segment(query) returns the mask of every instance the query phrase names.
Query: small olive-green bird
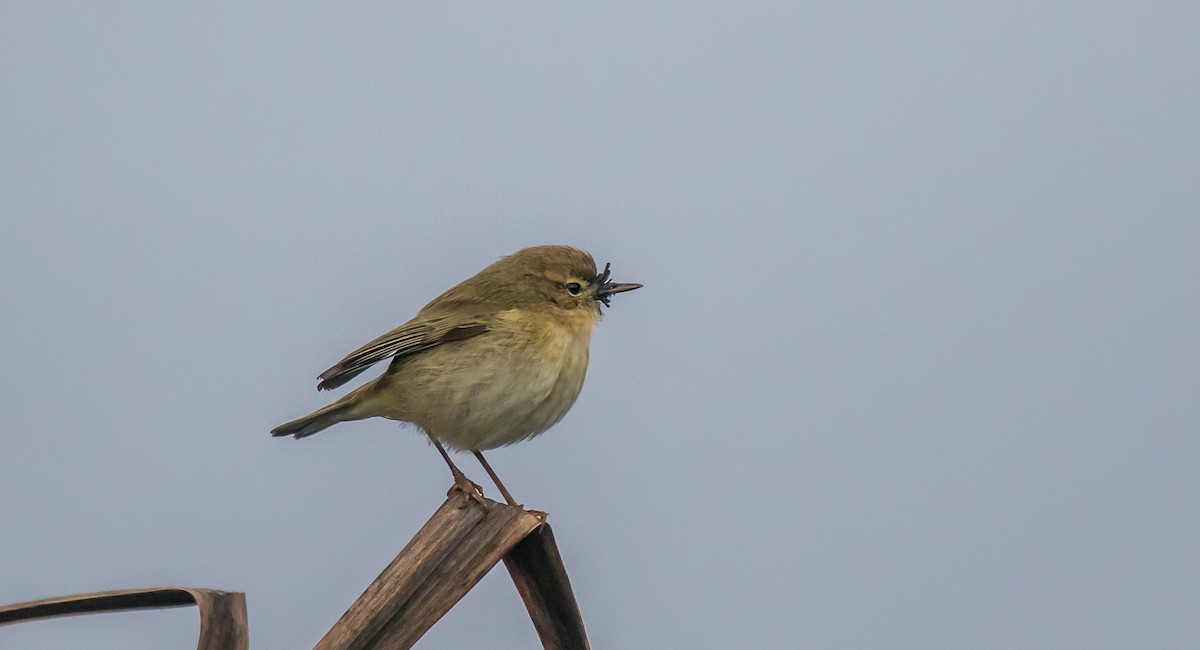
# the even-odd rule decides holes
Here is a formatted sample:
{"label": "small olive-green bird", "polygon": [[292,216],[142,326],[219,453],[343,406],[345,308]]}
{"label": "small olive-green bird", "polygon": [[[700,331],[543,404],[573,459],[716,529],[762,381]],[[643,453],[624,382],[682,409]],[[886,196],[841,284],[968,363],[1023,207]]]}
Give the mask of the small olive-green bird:
{"label": "small olive-green bird", "polygon": [[510,505],[517,505],[480,452],[529,439],[551,428],[565,416],[582,389],[588,364],[590,338],[601,317],[600,304],[608,305],[613,294],[640,288],[640,284],[610,282],[609,265],[599,274],[591,254],[569,246],[551,245],[526,248],[501,259],[435,298],[408,322],[360,347],[319,376],[318,390],[330,390],[343,385],[375,363],[391,357],[387,371],[332,404],[272,430],[274,436],[308,437],[338,422],[380,417],[411,423],[423,429],[451,468],[455,487],[475,499],[483,492],[456,467],[442,444],[474,453]]}

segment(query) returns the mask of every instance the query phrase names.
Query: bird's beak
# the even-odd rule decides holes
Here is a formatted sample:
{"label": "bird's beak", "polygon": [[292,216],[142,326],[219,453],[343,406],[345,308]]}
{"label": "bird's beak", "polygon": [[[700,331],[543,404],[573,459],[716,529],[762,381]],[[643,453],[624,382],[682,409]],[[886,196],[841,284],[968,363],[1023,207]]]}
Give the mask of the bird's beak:
{"label": "bird's beak", "polygon": [[595,299],[601,302],[606,306],[610,306],[609,297],[614,294],[641,288],[644,285],[633,283],[617,283],[609,281],[610,273],[610,264],[606,264],[602,273],[595,278],[596,288],[594,292]]}
{"label": "bird's beak", "polygon": [[636,283],[620,283],[608,282],[597,288],[596,295],[600,297],[607,297],[614,294],[634,290],[644,286]]}

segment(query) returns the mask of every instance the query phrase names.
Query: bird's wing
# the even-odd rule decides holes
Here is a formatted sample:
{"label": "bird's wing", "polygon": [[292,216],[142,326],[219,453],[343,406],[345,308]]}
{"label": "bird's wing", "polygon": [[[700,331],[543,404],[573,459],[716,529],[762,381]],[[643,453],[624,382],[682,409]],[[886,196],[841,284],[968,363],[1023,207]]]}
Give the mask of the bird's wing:
{"label": "bird's wing", "polygon": [[373,340],[351,353],[319,376],[318,390],[331,390],[346,383],[375,363],[387,358],[415,353],[447,342],[465,339],[481,334],[489,329],[488,319],[464,313],[442,316],[420,316]]}

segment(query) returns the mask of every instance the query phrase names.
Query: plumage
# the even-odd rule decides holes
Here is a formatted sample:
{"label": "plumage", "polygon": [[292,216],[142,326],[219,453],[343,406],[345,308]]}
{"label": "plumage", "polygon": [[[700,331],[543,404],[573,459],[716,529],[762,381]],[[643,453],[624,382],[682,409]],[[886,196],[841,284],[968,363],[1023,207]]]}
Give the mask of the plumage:
{"label": "plumage", "polygon": [[460,340],[481,334],[486,331],[488,318],[477,314],[470,310],[461,310],[457,312],[424,319],[417,318],[369,342],[348,355],[319,376],[318,390],[330,390],[343,385],[374,364],[386,358],[412,354],[446,342]]}
{"label": "plumage", "polygon": [[[524,249],[502,259],[438,296],[406,323],[366,343],[320,375],[318,389],[327,390],[340,387],[377,362],[392,359],[384,373],[330,405],[273,429],[272,435],[306,437],[342,421],[380,417],[417,424],[437,444],[474,452],[486,464],[479,452],[531,438],[554,426],[569,410],[582,389],[587,368],[590,337],[600,318],[600,304],[613,294],[638,288],[642,285],[609,283],[607,269],[600,275],[590,254],[568,246],[542,246]],[[469,482],[445,455],[458,485]]]}

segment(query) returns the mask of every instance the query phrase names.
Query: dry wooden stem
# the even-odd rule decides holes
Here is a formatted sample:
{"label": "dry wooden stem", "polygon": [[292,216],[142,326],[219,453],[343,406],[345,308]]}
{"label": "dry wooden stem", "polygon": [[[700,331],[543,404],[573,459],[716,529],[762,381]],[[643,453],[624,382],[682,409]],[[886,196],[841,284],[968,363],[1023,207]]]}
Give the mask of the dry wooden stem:
{"label": "dry wooden stem", "polygon": [[481,504],[455,492],[442,506],[316,646],[315,650],[401,649],[410,647],[520,541],[541,524],[539,517],[520,509],[488,500]]}
{"label": "dry wooden stem", "polygon": [[0,625],[45,618],[115,611],[198,605],[200,617],[198,650],[248,650],[248,626],[244,593],[181,587],[161,587],[100,592],[39,600],[0,607]]}
{"label": "dry wooden stem", "polygon": [[549,524],[543,524],[514,547],[504,558],[506,566],[525,604],[544,647],[548,650],[588,650],[589,646],[581,614],[572,591],[569,580]]}
{"label": "dry wooden stem", "polygon": [[[581,616],[552,533],[541,515],[486,499],[482,503],[455,492],[318,643],[315,650],[405,649],[410,647],[503,558],[545,648],[556,650],[585,650],[589,647]],[[242,593],[175,587],[103,592],[42,600],[0,607],[0,624],[67,615],[196,604],[200,611],[200,636],[197,650],[248,650],[246,603]]]}

